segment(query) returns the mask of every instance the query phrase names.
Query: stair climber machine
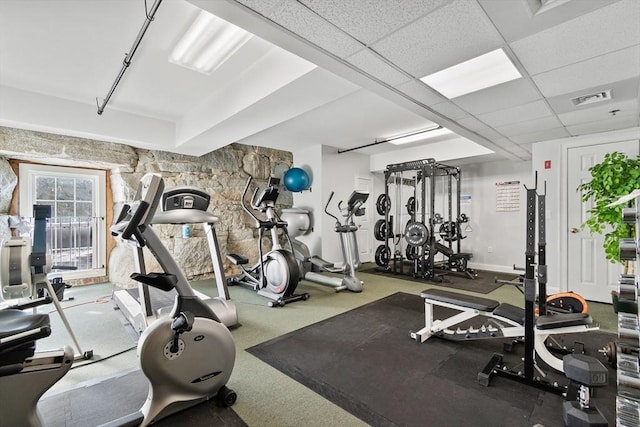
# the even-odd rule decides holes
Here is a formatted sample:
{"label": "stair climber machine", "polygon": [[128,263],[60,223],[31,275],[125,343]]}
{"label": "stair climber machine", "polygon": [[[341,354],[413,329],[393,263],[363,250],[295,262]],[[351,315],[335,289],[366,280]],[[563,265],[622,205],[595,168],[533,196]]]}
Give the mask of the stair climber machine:
{"label": "stair climber machine", "polygon": [[[292,251],[284,249],[280,243],[279,237],[283,237],[289,247],[293,247],[287,228],[287,222],[283,221],[276,213],[275,206],[279,193],[278,187],[280,179],[272,177],[268,179],[267,186],[261,190],[258,186],[254,191],[251,200],[251,208],[265,215],[266,219],[260,219],[250,210],[245,201],[246,195],[253,178],[249,176],[241,197],[241,205],[244,211],[252,217],[258,230],[258,248],[259,262],[249,268],[245,267],[249,262],[248,258],[238,254],[228,254],[227,258],[235,265],[239,266],[242,271],[240,275],[229,279],[229,285],[242,285],[254,290],[260,295],[269,299],[268,306],[273,307],[283,306],[292,302],[309,299],[309,293],[294,294],[300,278],[300,272],[295,258]],[[272,245],[271,249],[268,253],[264,254],[262,241],[266,230],[270,233]]]}
{"label": "stair climber machine", "polygon": [[[161,196],[164,185],[162,178],[156,174],[147,174],[141,180],[134,203],[124,206],[111,230],[112,234],[132,244],[148,247],[163,269],[160,273],[132,274],[133,279],[165,291],[176,290],[177,294],[171,314],[155,321],[141,334],[137,350],[142,371],[149,381],[148,397],[140,410],[105,425],[147,425],[206,400],[214,398],[222,405],[229,406],[236,402],[237,394],[225,386],[235,364],[235,345],[232,335],[208,305],[195,295],[185,275],[150,225]],[[35,352],[36,340],[51,334],[48,314],[32,314],[16,309],[0,310],[0,421],[4,426],[41,426],[43,422],[38,414],[37,405],[39,398],[69,370],[73,362],[73,351],[68,347],[58,351]]]}
{"label": "stair climber machine", "polygon": [[[370,193],[362,191],[353,191],[347,202],[347,206],[343,208],[341,200],[338,204],[338,208],[344,220],[341,222],[339,218],[327,210],[335,192],[332,192],[325,206],[325,213],[336,220],[334,231],[339,234],[343,259],[343,263],[341,266],[329,262],[317,256],[312,256],[307,244],[296,238],[311,231],[310,220],[310,214],[308,210],[299,208],[283,209],[282,218],[289,223],[294,252],[303,278],[308,281],[335,288],[336,292],[346,289],[353,292],[361,292],[364,284],[356,276],[356,272],[360,265],[359,251],[356,238],[357,226],[354,222],[354,217],[364,215],[365,211],[364,205]],[[320,272],[343,273],[343,278],[324,275]]]}
{"label": "stair climber machine", "polygon": [[[210,203],[210,195],[198,189],[187,187],[182,187],[168,190],[162,194],[161,203],[161,211],[155,213],[151,221],[151,225],[167,224],[182,225],[201,224],[207,240],[214,272],[218,296],[212,298],[195,290],[192,291],[212,308],[218,318],[229,328],[239,325],[236,305],[231,301],[224,272],[220,251],[215,229],[215,224],[219,222],[219,218],[207,211]],[[175,297],[175,291],[169,292],[164,292],[140,283],[137,289],[122,289],[114,292],[113,297],[114,302],[135,330],[140,333],[158,317],[169,314]],[[146,270],[143,254],[143,248],[139,245],[135,245],[135,264],[138,269],[138,273],[145,274]]]}

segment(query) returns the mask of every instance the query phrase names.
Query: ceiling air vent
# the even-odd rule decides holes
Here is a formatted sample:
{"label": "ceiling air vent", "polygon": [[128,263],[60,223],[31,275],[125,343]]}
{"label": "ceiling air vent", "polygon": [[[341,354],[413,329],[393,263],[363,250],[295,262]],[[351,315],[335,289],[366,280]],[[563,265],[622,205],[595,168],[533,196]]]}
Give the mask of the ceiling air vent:
{"label": "ceiling air vent", "polygon": [[599,92],[595,93],[581,96],[571,99],[572,103],[576,106],[580,106],[599,102],[606,101],[611,99],[611,90],[606,90]]}

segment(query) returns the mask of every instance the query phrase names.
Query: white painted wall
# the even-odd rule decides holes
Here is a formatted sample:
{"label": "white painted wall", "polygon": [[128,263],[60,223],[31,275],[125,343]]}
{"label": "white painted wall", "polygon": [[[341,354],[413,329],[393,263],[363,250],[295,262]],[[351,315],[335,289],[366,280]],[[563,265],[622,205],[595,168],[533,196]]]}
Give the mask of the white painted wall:
{"label": "white painted wall", "polygon": [[[526,233],[525,214],[525,192],[524,185],[531,187],[533,183],[533,179],[530,162],[507,161],[502,161],[470,164],[461,167],[461,195],[471,195],[471,202],[461,204],[461,212],[466,213],[470,220],[471,232],[464,232],[465,225],[462,226],[463,234],[467,236],[462,242],[461,252],[469,252],[473,254],[469,265],[474,268],[493,271],[513,272],[513,265],[520,267],[524,266]],[[520,210],[516,212],[496,212],[496,183],[520,180]]]}
{"label": "white painted wall", "polygon": [[[519,212],[496,212],[496,182],[518,181],[522,184],[533,185],[530,162],[518,162],[506,160],[500,161],[468,164],[461,167],[461,196],[471,196],[470,202],[461,204],[461,212],[470,217],[469,225],[472,231],[465,231],[467,224],[462,225],[463,235],[467,236],[461,243],[461,251],[473,253],[473,257],[468,265],[472,268],[506,272],[513,272],[513,265],[522,266],[524,262],[525,242],[525,189],[521,188],[521,206]],[[444,197],[441,192],[444,181],[438,177],[436,184],[436,211],[444,215]],[[373,201],[384,192],[384,174],[375,173]],[[374,222],[381,217],[373,208]],[[402,211],[406,212],[403,205]]]}
{"label": "white painted wall", "polygon": [[[337,204],[340,200],[346,201],[355,188],[357,176],[370,177],[371,173],[369,169],[369,156],[354,152],[339,154],[334,147],[323,146],[322,155],[322,207],[317,212],[322,214],[322,257],[328,261],[342,263],[343,259],[340,242],[340,237],[334,231],[335,220],[324,213],[323,209],[332,190],[335,193],[328,210],[335,215],[338,211]],[[370,199],[365,214],[369,219],[370,223],[374,213]]]}
{"label": "white painted wall", "polygon": [[[566,227],[566,171],[564,165],[567,147],[583,145],[603,144],[624,138],[638,138],[640,128],[624,130],[536,143],[532,147],[532,162],[502,161],[468,164],[461,167],[462,175],[461,194],[471,196],[470,203],[461,205],[461,211],[469,216],[472,230],[462,242],[462,250],[474,254],[469,266],[474,268],[508,272],[513,272],[512,265],[523,266],[525,246],[525,188],[521,187],[519,212],[496,212],[496,182],[520,181],[522,186],[534,186],[534,172],[538,171],[538,186],[542,192],[546,181],[546,209],[548,284],[549,292],[566,291],[566,264],[562,254],[566,247],[563,231]],[[313,177],[312,192],[294,193],[294,206],[310,207],[316,213],[321,213],[321,220],[315,215],[315,230],[310,236],[306,236],[312,250],[331,262],[339,262],[341,258],[339,241],[333,232],[333,220],[322,213],[329,194],[334,189],[336,201],[346,198],[353,189],[356,176],[373,176],[374,191],[370,198],[371,205],[367,210],[372,226],[380,217],[375,210],[375,200],[384,190],[384,177],[382,173],[370,173],[369,157],[355,153],[337,154],[336,150],[330,147],[316,146],[294,152],[294,164],[307,170]],[[550,169],[543,168],[546,160],[551,161]]]}
{"label": "white painted wall", "polygon": [[[339,237],[334,231],[335,220],[324,213],[324,207],[332,190],[335,192],[329,208],[332,213],[337,213],[337,203],[341,200],[346,200],[355,188],[355,180],[357,176],[367,177],[372,176],[369,170],[369,156],[357,153],[348,153],[338,154],[336,148],[318,145],[293,152],[294,166],[304,168],[312,178],[312,190],[294,194],[293,206],[311,209],[314,231],[308,235],[298,238],[308,245],[312,254],[320,256],[326,260],[335,263],[342,263],[343,261]],[[365,210],[371,221],[375,217],[370,206]]]}
{"label": "white painted wall", "polygon": [[304,169],[309,175],[311,180],[311,190],[293,194],[293,206],[297,208],[309,209],[313,228],[313,232],[297,238],[308,246],[311,254],[318,255],[321,251],[321,238],[323,230],[323,226],[322,222],[317,221],[317,212],[322,212],[322,171],[322,145],[316,145],[302,149],[293,152],[293,166]]}
{"label": "white painted wall", "polygon": [[[539,182],[547,181],[547,248],[548,286],[549,292],[568,291],[568,276],[566,259],[567,241],[566,235],[568,228],[566,196],[568,191],[576,191],[567,187],[567,177],[566,162],[567,150],[572,147],[591,145],[598,145],[625,140],[640,140],[640,128],[633,128],[576,137],[566,138],[537,143],[532,145],[532,170],[538,170]],[[551,169],[544,169],[544,161],[551,161]]]}

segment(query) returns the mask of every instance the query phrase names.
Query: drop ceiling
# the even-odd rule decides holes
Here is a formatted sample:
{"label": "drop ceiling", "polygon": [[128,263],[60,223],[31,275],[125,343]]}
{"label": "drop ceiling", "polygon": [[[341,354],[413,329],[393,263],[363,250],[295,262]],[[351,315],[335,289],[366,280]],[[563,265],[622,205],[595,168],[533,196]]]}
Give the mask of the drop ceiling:
{"label": "drop ceiling", "polygon": [[[132,61],[101,116],[97,114],[97,104],[106,96],[146,17],[144,0],[1,0],[0,5],[0,125],[119,142],[145,148],[200,155],[235,142],[294,151],[318,144],[346,150],[438,123],[455,133],[401,147],[386,143],[355,150],[380,159],[391,152],[426,157],[433,151],[444,160],[464,158],[530,160],[532,144],[540,141],[640,126],[640,2],[636,0],[251,0],[163,0]],[[168,55],[201,10],[206,10],[256,35],[213,73],[206,75],[169,63]],[[449,100],[422,82],[420,78],[501,47],[524,77]],[[575,106],[571,99],[611,91],[608,98]]]}

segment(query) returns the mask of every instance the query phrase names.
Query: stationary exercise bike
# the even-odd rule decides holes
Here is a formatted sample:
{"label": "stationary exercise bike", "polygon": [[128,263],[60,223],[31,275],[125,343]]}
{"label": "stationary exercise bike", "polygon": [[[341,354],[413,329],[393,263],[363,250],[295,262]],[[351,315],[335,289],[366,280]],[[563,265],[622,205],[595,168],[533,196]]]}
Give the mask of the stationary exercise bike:
{"label": "stationary exercise bike", "polygon": [[[210,308],[195,295],[185,276],[149,224],[156,210],[164,185],[161,176],[147,173],[142,179],[134,203],[124,206],[111,230],[113,234],[133,244],[148,247],[163,269],[162,273],[132,274],[133,279],[166,291],[176,289],[178,294],[171,315],[157,320],[142,333],[138,345],[138,352],[142,371],[149,381],[149,394],[141,410],[105,425],[146,425],[211,398],[216,398],[221,404],[230,405],[237,399],[236,393],[225,386],[231,374],[235,360],[235,345],[229,330],[222,324]],[[20,310],[0,310],[0,419],[3,424],[14,426],[42,426],[36,407],[39,397],[68,371],[73,361],[73,352],[69,347],[53,352],[35,353],[35,341],[50,334],[48,316],[43,314],[30,315]]]}
{"label": "stationary exercise bike", "polygon": [[[275,204],[279,194],[278,186],[280,179],[272,177],[269,179],[266,187],[261,190],[256,187],[251,198],[251,208],[266,215],[266,220],[259,219],[247,206],[245,200],[246,195],[253,178],[249,176],[241,197],[241,204],[244,211],[254,219],[258,233],[258,244],[259,262],[250,268],[245,267],[249,262],[248,258],[238,254],[228,254],[227,259],[242,269],[241,274],[235,277],[229,278],[229,285],[239,284],[253,289],[260,295],[270,299],[268,306],[273,307],[282,306],[292,302],[309,299],[309,293],[298,294],[294,293],[300,279],[300,272],[295,258],[291,250],[284,249],[280,243],[279,237],[284,236],[290,249],[293,246],[287,230],[287,223],[278,216],[275,210]],[[264,254],[262,241],[265,231],[270,232],[272,247],[268,253]]]}
{"label": "stationary exercise bike", "polygon": [[[338,208],[344,218],[342,223],[339,218],[327,210],[335,192],[331,192],[324,209],[325,213],[335,220],[334,232],[339,233],[344,265],[338,266],[317,256],[312,256],[307,245],[296,237],[311,232],[310,218],[308,210],[296,208],[283,209],[282,219],[289,223],[294,253],[299,265],[302,277],[306,280],[323,285],[333,287],[337,291],[348,289],[353,292],[361,292],[364,284],[355,276],[360,264],[359,252],[356,237],[356,233],[358,229],[353,220],[354,216],[362,216],[365,212],[364,205],[370,193],[362,191],[353,191],[348,200],[346,209],[342,207],[342,200],[338,204]],[[321,272],[342,273],[342,278],[334,277],[321,274]]]}

